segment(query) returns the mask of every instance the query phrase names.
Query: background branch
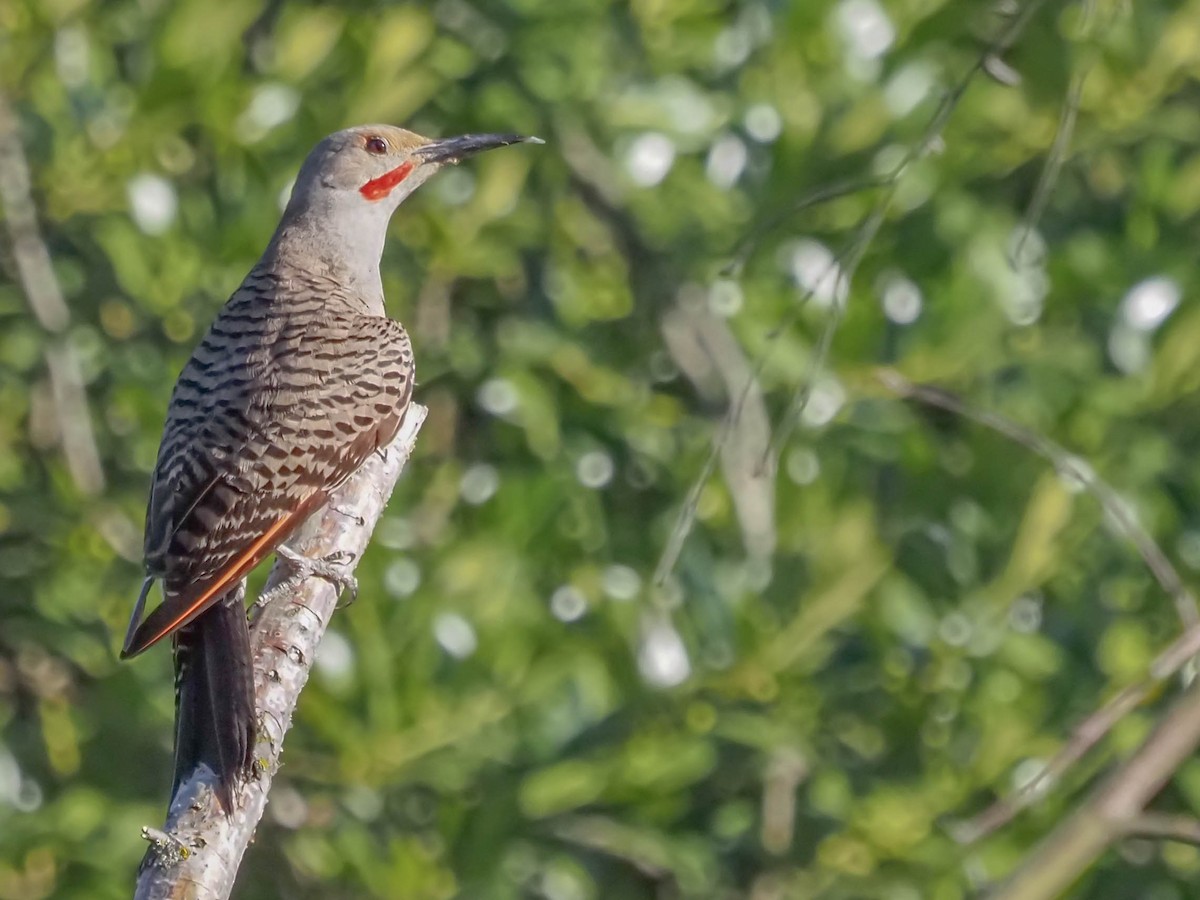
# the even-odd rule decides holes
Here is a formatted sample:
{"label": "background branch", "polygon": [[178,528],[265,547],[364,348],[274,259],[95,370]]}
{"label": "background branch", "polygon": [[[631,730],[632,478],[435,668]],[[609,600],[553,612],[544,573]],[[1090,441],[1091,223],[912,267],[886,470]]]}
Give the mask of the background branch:
{"label": "background branch", "polygon": [[21,142],[19,120],[0,90],[0,205],[3,209],[15,264],[17,279],[36,320],[47,334],[44,352],[57,435],[74,483],[84,494],[95,495],[104,489],[104,475],[94,437],[78,352],[69,333],[70,312],[53,269],[50,255],[39,229],[36,207],[33,200],[29,165]]}
{"label": "background branch", "polygon": [[[219,808],[211,789],[211,774],[201,770],[182,784],[172,801],[163,831],[146,828],[143,835],[152,843],[139,871],[136,900],[162,900],[166,898],[217,900],[229,896],[242,857],[264,812],[273,777],[279,766],[282,743],[321,640],[339,597],[335,586],[315,576],[300,583],[287,598],[265,606],[252,626],[251,641],[254,658],[256,706],[260,715],[260,739],[256,752],[259,775],[234,792],[234,815],[226,817]],[[409,457],[427,410],[414,404],[393,444],[371,457],[288,544],[308,558],[323,558],[339,551],[352,554],[352,569],[364,553],[376,524]],[[289,565],[276,563],[263,593],[287,581],[292,575]]]}
{"label": "background branch", "polygon": [[[740,273],[770,232],[804,209],[862,191],[879,190],[879,196],[856,227],[848,246],[838,253],[814,284],[822,286],[831,275],[834,280],[834,295],[829,314],[818,337],[806,372],[795,388],[759,467],[762,472],[774,471],[779,456],[804,413],[817,380],[827,363],[832,344],[848,303],[854,274],[882,228],[901,181],[915,163],[941,144],[945,127],[977,75],[985,69],[989,59],[1008,51],[1048,0],[1029,0],[976,59],[973,65],[945,94],[928,121],[918,140],[909,146],[898,163],[881,179],[865,179],[826,186],[798,200],[789,211],[754,230],[739,242],[730,262],[722,269],[727,275]],[[741,417],[742,410],[778,344],[777,338],[798,320],[802,306],[815,294],[816,286],[803,292],[794,308],[768,341],[768,348],[750,372],[714,436],[711,448],[676,517],[655,569],[654,583],[662,586],[674,571],[683,547],[695,522],[699,499]]]}
{"label": "background branch", "polygon": [[1149,812],[1137,817],[1129,823],[1125,836],[1129,838],[1140,838],[1164,841],[1171,841],[1200,846],[1200,820],[1187,815]]}
{"label": "background branch", "polygon": [[1200,685],[1193,685],[1181,698],[1131,758],[1108,777],[1088,800],[1046,838],[1006,883],[990,896],[992,900],[1051,900],[1058,897],[1115,841],[1143,828],[1145,823],[1144,808],[1200,743]]}

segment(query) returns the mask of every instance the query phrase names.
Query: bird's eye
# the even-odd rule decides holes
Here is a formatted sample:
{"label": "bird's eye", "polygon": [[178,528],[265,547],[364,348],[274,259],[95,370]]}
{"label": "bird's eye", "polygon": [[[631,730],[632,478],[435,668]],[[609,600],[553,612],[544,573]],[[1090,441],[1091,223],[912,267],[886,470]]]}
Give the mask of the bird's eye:
{"label": "bird's eye", "polygon": [[383,154],[387,152],[388,146],[386,142],[383,138],[376,136],[371,136],[366,138],[365,147],[370,153],[377,154]]}

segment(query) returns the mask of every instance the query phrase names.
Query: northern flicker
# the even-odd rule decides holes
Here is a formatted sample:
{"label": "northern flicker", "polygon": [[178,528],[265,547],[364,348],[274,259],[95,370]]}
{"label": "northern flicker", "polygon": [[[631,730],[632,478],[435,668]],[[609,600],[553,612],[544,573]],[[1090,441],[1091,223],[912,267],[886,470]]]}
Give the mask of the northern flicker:
{"label": "northern flicker", "polygon": [[[174,795],[180,783],[202,764],[213,772],[218,801],[229,814],[235,782],[250,770],[256,727],[249,634],[244,599],[244,577],[276,549],[376,450],[393,440],[409,406],[414,380],[413,354],[405,329],[386,315],[379,267],[389,218],[405,198],[443,166],[486,150],[537,138],[487,134],[432,140],[394,126],[373,125],[342,130],[322,140],[303,163],[281,221],[263,256],[232,295],[185,366],[172,394],[150,493],[144,539],[145,582],[120,656],[133,657],[168,635],[173,636],[176,688]],[[164,601],[141,621],[146,596],[155,580],[162,581]]]}

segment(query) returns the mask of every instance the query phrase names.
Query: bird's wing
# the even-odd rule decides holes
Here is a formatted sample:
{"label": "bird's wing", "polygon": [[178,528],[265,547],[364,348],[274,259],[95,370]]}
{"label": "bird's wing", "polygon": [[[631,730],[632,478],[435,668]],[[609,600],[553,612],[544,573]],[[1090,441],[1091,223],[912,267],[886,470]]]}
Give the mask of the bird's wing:
{"label": "bird's wing", "polygon": [[377,316],[305,316],[265,315],[234,297],[213,325],[181,375],[172,399],[147,513],[146,562],[149,575],[163,579],[165,600],[128,636],[122,656],[135,655],[195,618],[283,542],[375,450],[389,443],[398,431],[413,391],[413,361],[408,338],[399,323]]}

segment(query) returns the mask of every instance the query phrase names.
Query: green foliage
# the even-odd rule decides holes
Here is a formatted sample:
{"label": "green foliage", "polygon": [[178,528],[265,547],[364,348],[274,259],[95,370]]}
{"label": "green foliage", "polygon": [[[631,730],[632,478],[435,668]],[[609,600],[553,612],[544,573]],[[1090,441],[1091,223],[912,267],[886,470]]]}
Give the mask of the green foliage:
{"label": "green foliage", "polygon": [[[204,327],[262,249],[302,155],[327,131],[365,121],[397,122],[429,135],[491,130],[541,134],[547,145],[498,151],[438,177],[398,213],[382,268],[393,313],[411,327],[429,422],[360,571],[361,600],[338,614],[300,708],[268,812],[239,879],[241,897],[966,898],[1005,874],[1058,819],[1092,772],[1136,744],[1152,720],[1136,715],[1036,808],[976,847],[958,847],[947,828],[1029,777],[1089,709],[1136,678],[1179,627],[1173,606],[1092,499],[1025,450],[967,421],[905,405],[878,382],[882,365],[950,389],[1064,444],[1116,487],[1172,558],[1200,569],[1199,319],[1195,254],[1200,218],[1200,2],[1047,2],[1013,45],[972,79],[925,152],[903,170],[872,242],[857,244],[888,189],[871,185],[922,144],[941,103],[1010,21],[996,4],[861,2],[580,2],[439,3],[18,0],[0,6],[0,86],[20,120],[46,242],[67,301],[106,485],[89,495],[67,469],[45,358],[60,342],[33,317],[6,252],[0,295],[0,899],[126,897],[143,847],[138,827],[159,821],[168,783],[172,688],[166,651],[120,665],[115,652],[140,580],[140,533],[147,486],[171,383]],[[696,501],[697,520],[665,585],[652,581],[684,500],[749,372],[781,441],[777,482],[762,484],[760,445],[734,440]],[[1078,890],[1090,898],[1191,896],[1200,852],[1169,844],[1106,857]],[[862,255],[838,319],[831,278],[807,300],[833,254]],[[1200,780],[1192,764],[1159,801],[1162,808],[1196,809]],[[1078,116],[1063,155],[1051,151],[1075,86]],[[795,211],[802,198],[850,181],[859,187]],[[804,386],[811,389],[795,430],[778,429]],[[1044,209],[1024,227],[1046,172]]]}

